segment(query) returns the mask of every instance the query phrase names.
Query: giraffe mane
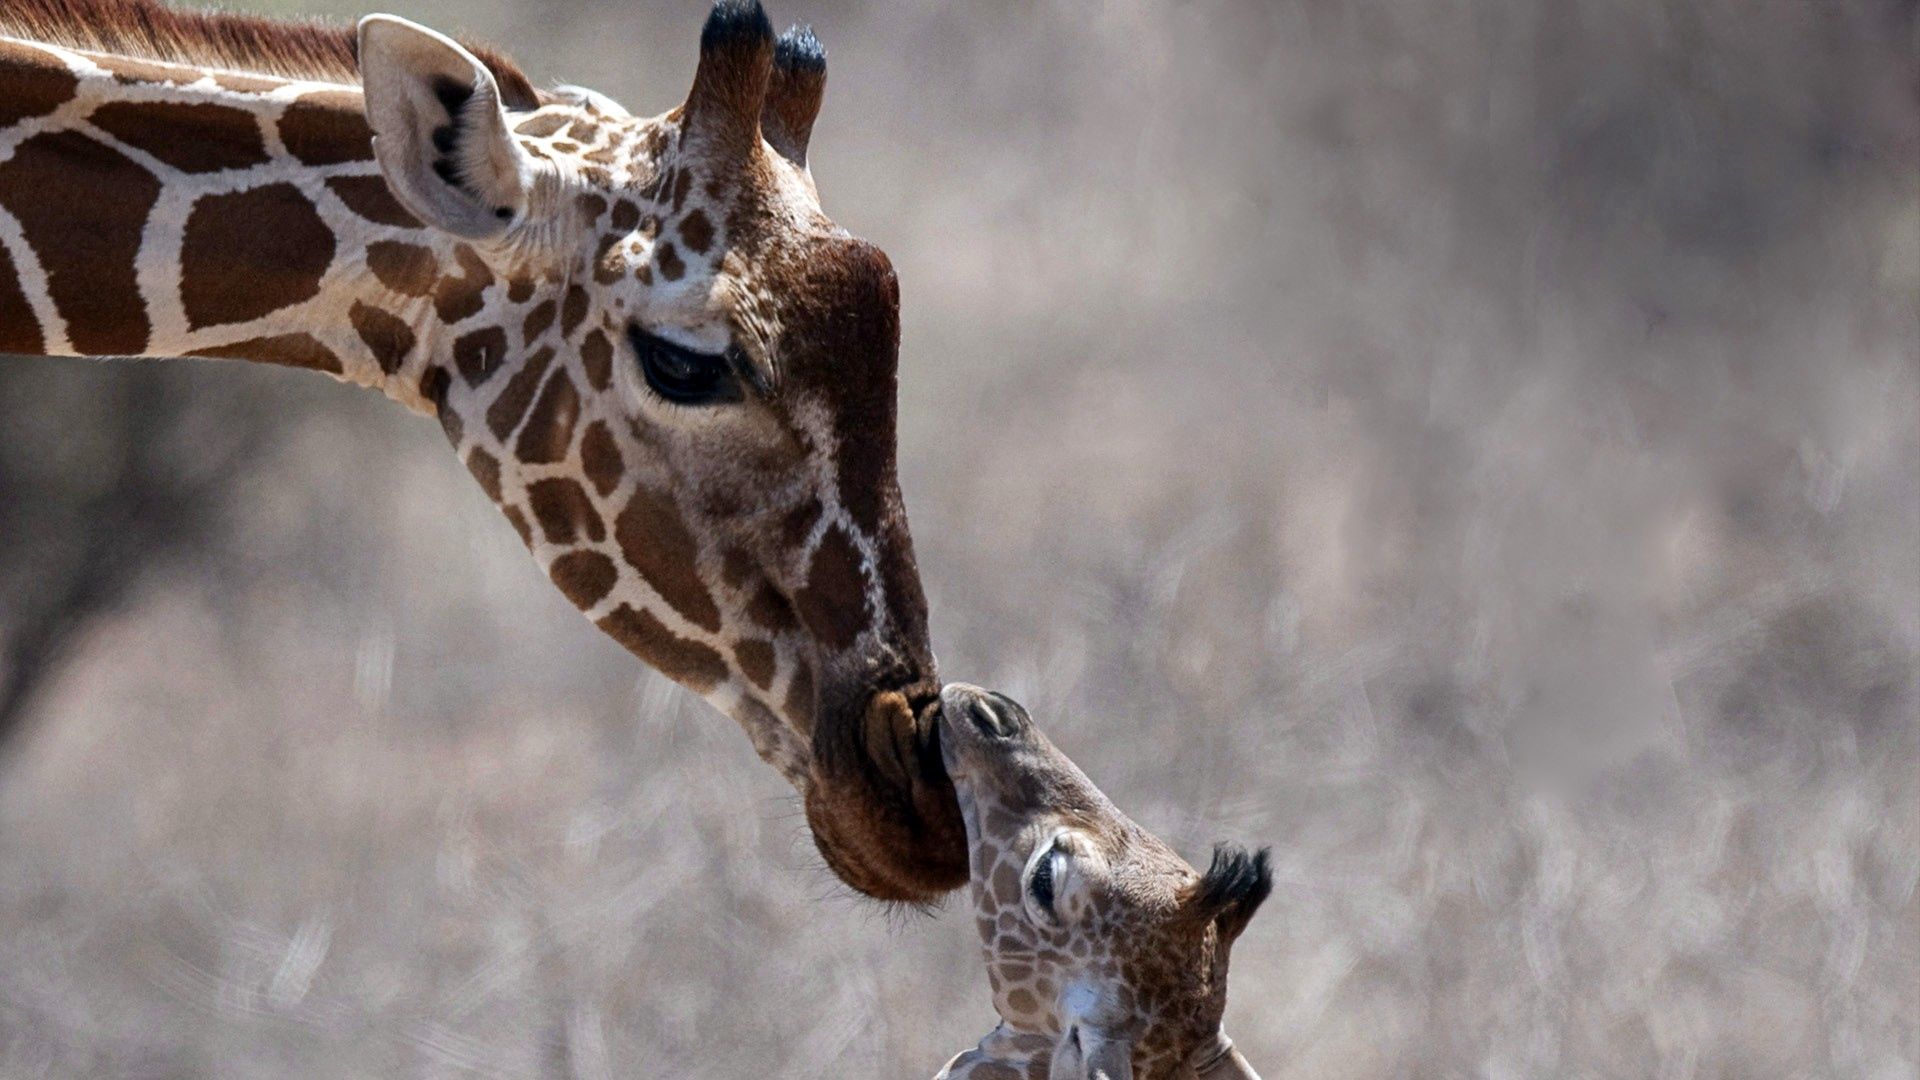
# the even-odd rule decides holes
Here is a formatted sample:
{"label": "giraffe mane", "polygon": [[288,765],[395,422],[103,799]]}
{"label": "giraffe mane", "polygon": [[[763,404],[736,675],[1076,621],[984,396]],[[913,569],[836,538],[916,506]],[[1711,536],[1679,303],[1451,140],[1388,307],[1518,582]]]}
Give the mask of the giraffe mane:
{"label": "giraffe mane", "polygon": [[[214,11],[171,8],[155,0],[8,0],[0,9],[0,35],[91,52],[273,76],[359,84],[355,28],[312,19],[282,20]],[[542,101],[523,71],[496,50],[463,42],[493,72],[509,108],[534,108]]]}

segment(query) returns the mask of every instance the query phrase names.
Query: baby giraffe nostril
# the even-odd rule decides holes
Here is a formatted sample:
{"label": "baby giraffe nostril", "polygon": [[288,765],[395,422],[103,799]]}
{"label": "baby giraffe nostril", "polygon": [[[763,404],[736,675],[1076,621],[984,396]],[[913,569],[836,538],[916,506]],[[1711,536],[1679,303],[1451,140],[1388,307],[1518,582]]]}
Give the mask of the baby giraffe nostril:
{"label": "baby giraffe nostril", "polygon": [[1017,733],[1017,726],[1012,717],[995,695],[984,697],[977,697],[968,703],[968,714],[976,726],[987,735],[999,738],[1008,738]]}

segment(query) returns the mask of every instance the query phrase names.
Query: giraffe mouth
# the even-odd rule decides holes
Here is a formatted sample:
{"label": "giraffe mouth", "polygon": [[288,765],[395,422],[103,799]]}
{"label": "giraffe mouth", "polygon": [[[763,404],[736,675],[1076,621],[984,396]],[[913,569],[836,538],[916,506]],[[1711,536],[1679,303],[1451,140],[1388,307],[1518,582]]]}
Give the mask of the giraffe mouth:
{"label": "giraffe mouth", "polygon": [[831,710],[816,729],[813,764],[805,800],[807,817],[822,855],[840,878],[860,892],[882,900],[927,904],[967,881],[966,835],[955,790],[944,765],[939,735],[939,694],[881,690],[850,710]]}

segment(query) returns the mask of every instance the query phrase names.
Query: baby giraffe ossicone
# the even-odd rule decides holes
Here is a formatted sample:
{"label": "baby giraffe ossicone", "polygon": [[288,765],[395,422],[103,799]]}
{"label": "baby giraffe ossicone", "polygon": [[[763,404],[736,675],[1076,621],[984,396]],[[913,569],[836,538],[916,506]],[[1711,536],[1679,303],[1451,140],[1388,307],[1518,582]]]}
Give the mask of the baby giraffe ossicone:
{"label": "baby giraffe ossicone", "polygon": [[943,690],[940,734],[943,757],[957,791],[970,847],[972,894],[999,1023],[976,1047],[953,1058],[935,1080],[1259,1080],[1222,1030],[1230,948],[1272,889],[1267,853],[1216,846],[1209,870],[1199,874],[1172,849],[1119,811],[1035,725],[1024,708],[1003,695],[955,683]]}

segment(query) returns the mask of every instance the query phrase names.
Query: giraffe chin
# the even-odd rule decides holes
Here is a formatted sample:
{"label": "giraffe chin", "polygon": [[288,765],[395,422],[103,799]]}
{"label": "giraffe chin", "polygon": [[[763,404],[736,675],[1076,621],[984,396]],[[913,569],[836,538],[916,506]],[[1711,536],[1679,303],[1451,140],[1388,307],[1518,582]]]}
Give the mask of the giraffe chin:
{"label": "giraffe chin", "polygon": [[853,715],[828,716],[816,728],[813,764],[804,802],[808,821],[820,853],[837,876],[855,890],[874,899],[915,904],[930,904],[968,882],[967,840],[955,792],[942,761],[938,740],[937,700],[929,702],[917,718],[906,696],[896,690],[874,693]]}

